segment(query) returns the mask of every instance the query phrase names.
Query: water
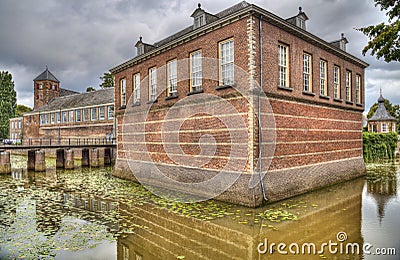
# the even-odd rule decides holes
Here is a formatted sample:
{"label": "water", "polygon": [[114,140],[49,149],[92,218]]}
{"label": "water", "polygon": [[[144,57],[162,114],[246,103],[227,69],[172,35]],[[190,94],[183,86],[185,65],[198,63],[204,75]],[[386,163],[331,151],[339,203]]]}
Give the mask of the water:
{"label": "water", "polygon": [[[0,176],[0,259],[24,258],[29,259],[217,259],[400,259],[400,193],[398,189],[400,177],[400,164],[368,165],[368,176],[255,209],[236,206],[214,201],[190,204],[167,201],[153,195],[138,184],[111,177],[112,168],[82,169],[72,171],[54,170],[54,160],[48,160],[47,165],[51,167],[44,173],[27,172],[21,169],[14,169],[12,175]],[[394,249],[398,255],[382,256],[372,255],[377,248]],[[12,156],[12,166],[25,167],[26,157]],[[284,243],[286,247],[279,252],[276,244],[272,253],[268,250],[272,244]],[[359,254],[353,252],[351,246],[346,253],[347,245],[359,245]],[[362,249],[366,245],[370,255]],[[329,241],[332,247],[329,251]]]}

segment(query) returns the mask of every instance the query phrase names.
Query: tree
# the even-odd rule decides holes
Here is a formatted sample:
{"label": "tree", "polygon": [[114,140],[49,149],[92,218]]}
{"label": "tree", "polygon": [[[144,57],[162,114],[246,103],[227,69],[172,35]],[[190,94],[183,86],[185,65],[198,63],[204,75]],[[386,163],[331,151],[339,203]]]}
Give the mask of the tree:
{"label": "tree", "polygon": [[388,16],[388,24],[383,22],[379,24],[375,25],[371,25],[363,28],[357,29],[363,33],[369,38],[369,42],[364,48],[362,52],[364,56],[370,49],[372,55],[376,55],[376,58],[379,59],[383,57],[386,62],[395,61],[400,61],[400,1],[394,0],[375,0],[375,6],[380,6],[381,11],[386,11],[386,15]]}
{"label": "tree", "polygon": [[21,104],[17,104],[16,109],[16,111],[15,116],[18,117],[22,116],[23,114],[24,113],[33,111],[32,110],[32,108],[26,106]]}
{"label": "tree", "polygon": [[102,76],[99,78],[103,81],[100,85],[100,88],[104,89],[105,88],[110,88],[114,87],[114,77],[111,73],[105,72],[103,76]]}
{"label": "tree", "polygon": [[86,89],[86,92],[89,92],[96,91],[96,89],[90,86]]}
{"label": "tree", "polygon": [[[390,115],[396,118],[397,122],[398,131],[400,134],[400,105],[393,105],[389,100],[385,99],[384,104],[386,109]],[[376,101],[371,107],[367,115],[367,117],[368,119],[372,117],[377,109],[378,108],[378,104]]]}
{"label": "tree", "polygon": [[7,138],[9,134],[9,119],[15,116],[16,104],[16,92],[14,89],[14,83],[12,80],[12,75],[6,71],[0,71],[0,138]]}

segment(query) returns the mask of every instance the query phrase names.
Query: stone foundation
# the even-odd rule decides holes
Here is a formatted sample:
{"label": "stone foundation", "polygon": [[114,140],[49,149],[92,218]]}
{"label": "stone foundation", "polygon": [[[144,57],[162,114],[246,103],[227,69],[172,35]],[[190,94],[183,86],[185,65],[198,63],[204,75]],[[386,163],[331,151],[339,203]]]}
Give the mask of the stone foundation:
{"label": "stone foundation", "polygon": [[[263,179],[266,196],[269,202],[277,201],[330,185],[356,178],[366,174],[365,164],[362,157],[312,165],[289,169],[285,169],[268,172]],[[249,183],[251,175],[245,174],[241,174],[234,184],[224,192],[215,198],[218,200],[250,207],[257,207],[263,204],[263,197],[261,185],[258,185],[253,189],[249,187]],[[182,182],[200,182],[209,179],[219,173],[216,171],[209,171],[184,167],[171,166],[165,165],[156,165],[164,173],[168,173],[176,180]],[[114,170],[113,175],[125,179],[137,181],[126,160],[117,159]],[[138,166],[138,171],[145,183],[153,186],[160,187],[170,190],[193,194],[193,190],[185,190],[180,186],[167,186],[159,180],[152,178],[151,173],[143,179],[143,172],[140,174],[141,168],[147,168]],[[201,191],[194,194],[198,196],[205,196],[209,195],[208,191]],[[145,162],[139,162],[145,165]]]}

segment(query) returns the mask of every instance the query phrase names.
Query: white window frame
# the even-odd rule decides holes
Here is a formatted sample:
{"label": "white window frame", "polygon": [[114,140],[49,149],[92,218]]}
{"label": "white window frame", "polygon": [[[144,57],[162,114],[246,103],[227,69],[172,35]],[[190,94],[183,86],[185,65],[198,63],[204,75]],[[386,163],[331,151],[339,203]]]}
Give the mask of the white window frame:
{"label": "white window frame", "polygon": [[190,55],[190,92],[203,90],[202,89],[202,50],[197,50],[199,51],[192,52]]}
{"label": "white window frame", "polygon": [[82,121],[85,122],[89,121],[89,114],[90,112],[88,108],[84,108],[83,110],[82,108]]}
{"label": "white window frame", "polygon": [[127,106],[126,105],[126,78],[124,78],[120,80],[120,85],[121,101],[121,107]]}
{"label": "white window frame", "polygon": [[149,93],[148,100],[151,101],[155,101],[157,97],[157,68],[155,67],[153,67],[149,69]]}
{"label": "white window frame", "polygon": [[114,117],[114,106],[110,105],[107,107],[107,115],[108,119],[113,119]]}
{"label": "white window frame", "polygon": [[134,103],[140,103],[140,73],[137,73],[133,75],[133,85],[134,99]]}
{"label": "white window frame", "polygon": [[303,53],[303,91],[308,92],[312,92],[312,57],[311,55],[307,53]]}
{"label": "white window frame", "polygon": [[44,124],[48,124],[49,122],[49,114],[45,114],[44,117]]}
{"label": "white window frame", "polygon": [[356,102],[357,104],[361,104],[362,103],[361,100],[361,76],[358,74],[356,74]]}
{"label": "white window frame", "polygon": [[280,87],[284,87],[288,88],[289,86],[289,46],[281,43],[279,43],[278,46],[278,67],[279,75],[278,79],[279,79],[278,83]]}
{"label": "white window frame", "polygon": [[105,120],[105,108],[104,106],[100,106],[99,108],[98,106],[98,120]]}
{"label": "white window frame", "polygon": [[220,85],[223,86],[233,86],[235,82],[234,69],[234,40],[235,39],[231,38],[226,40],[219,43],[219,55],[220,67],[219,71],[220,75]]}
{"label": "white window frame", "polygon": [[203,14],[201,15],[200,15],[194,18],[194,29],[198,28],[204,25],[205,23],[205,15]]}
{"label": "white window frame", "polygon": [[381,122],[381,132],[384,133],[388,133],[389,132],[389,128],[388,124],[383,122],[382,124]]}
{"label": "white window frame", "polygon": [[62,123],[66,123],[67,121],[67,111],[62,111],[61,114],[61,121]]}
{"label": "white window frame", "polygon": [[76,109],[75,112],[75,122],[81,122],[82,120],[82,115],[81,117],[82,113],[82,110],[80,109]]}
{"label": "white window frame", "polygon": [[351,93],[352,91],[351,80],[352,76],[352,72],[350,71],[346,71],[346,101],[351,101],[352,97]]}
{"label": "white window frame", "polygon": [[68,111],[68,119],[69,123],[75,122],[74,121],[74,112],[75,111],[72,110]]}
{"label": "white window frame", "polygon": [[175,59],[176,60],[172,60],[167,63],[167,96],[172,96],[177,95],[177,60]]}
{"label": "white window frame", "polygon": [[334,67],[333,76],[334,95],[335,100],[336,99],[340,99],[341,97],[340,75],[340,67],[335,65]]}
{"label": "white window frame", "polygon": [[55,115],[56,114],[52,113],[50,115],[50,120],[51,124],[55,124]]}
{"label": "white window frame", "polygon": [[327,76],[327,62],[324,60],[320,60],[320,95],[324,96],[328,96]]}
{"label": "white window frame", "polygon": [[56,112],[56,122],[57,124],[61,123],[61,116],[60,112]]}
{"label": "white window frame", "polygon": [[90,109],[90,121],[97,121],[97,107],[93,107],[91,108]]}

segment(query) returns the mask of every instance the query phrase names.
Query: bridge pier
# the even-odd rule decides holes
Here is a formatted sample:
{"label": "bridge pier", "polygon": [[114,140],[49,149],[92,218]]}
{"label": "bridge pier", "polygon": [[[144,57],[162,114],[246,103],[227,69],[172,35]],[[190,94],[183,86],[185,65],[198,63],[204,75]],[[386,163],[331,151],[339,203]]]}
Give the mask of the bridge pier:
{"label": "bridge pier", "polygon": [[82,155],[81,166],[89,166],[89,149],[85,148],[83,149],[82,150]]}
{"label": "bridge pier", "polygon": [[104,165],[111,165],[112,161],[111,150],[110,148],[104,148]]}
{"label": "bridge pier", "polygon": [[10,156],[10,152],[1,151],[0,154],[0,174],[7,174],[11,173],[11,167]]}
{"label": "bridge pier", "polygon": [[41,150],[37,150],[35,153],[35,168],[34,168],[36,172],[46,171],[44,170],[46,170],[45,153],[45,152]]}
{"label": "bridge pier", "polygon": [[35,170],[35,154],[36,150],[28,150],[28,154],[27,169],[30,170]]}
{"label": "bridge pier", "polygon": [[64,168],[65,164],[64,151],[64,149],[57,149],[56,152],[56,168]]}
{"label": "bridge pier", "polygon": [[65,155],[64,168],[67,169],[74,169],[74,154],[73,150],[69,149],[65,151]]}
{"label": "bridge pier", "polygon": [[99,150],[96,148],[92,148],[90,164],[91,167],[99,167]]}

